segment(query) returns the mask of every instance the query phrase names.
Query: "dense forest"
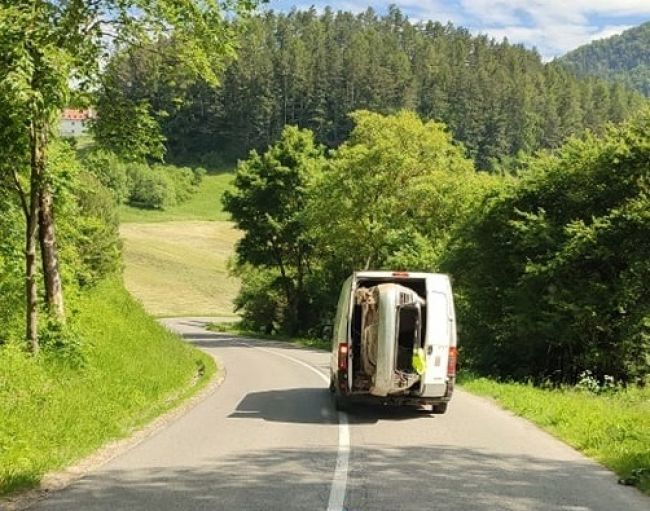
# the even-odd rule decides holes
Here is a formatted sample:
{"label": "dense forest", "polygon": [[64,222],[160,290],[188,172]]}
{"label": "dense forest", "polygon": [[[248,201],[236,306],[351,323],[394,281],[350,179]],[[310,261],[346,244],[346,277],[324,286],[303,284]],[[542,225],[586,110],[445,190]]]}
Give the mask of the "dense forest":
{"label": "dense forest", "polygon": [[[388,114],[405,108],[416,112],[424,119],[444,122],[480,169],[492,170],[509,164],[521,154],[558,146],[567,136],[587,129],[598,129],[607,121],[621,122],[640,107],[643,98],[620,85],[593,78],[578,79],[559,64],[544,64],[537,53],[505,41],[497,42],[485,36],[473,36],[465,29],[433,22],[412,23],[395,6],[383,17],[370,9],[360,15],[326,9],[321,15],[314,9],[284,13],[269,12],[251,18],[242,28],[237,60],[227,67],[218,90],[206,83],[187,80],[174,54],[174,43],[167,40],[145,47],[118,52],[109,65],[98,105],[100,114],[98,129],[103,130],[102,122],[120,117],[126,146],[133,132],[146,130],[152,119],[158,122],[161,131],[151,128],[153,141],[166,137],[167,157],[210,165],[244,155],[251,149],[261,149],[278,139],[284,125],[295,125],[312,130],[318,142],[334,148],[345,140],[354,126],[348,114],[360,108]],[[137,108],[140,121],[131,126],[124,112]]]}
{"label": "dense forest", "polygon": [[594,75],[626,86],[637,90],[650,97],[650,21],[641,25],[609,38],[595,41],[574,50],[558,60],[570,69],[582,75]]}

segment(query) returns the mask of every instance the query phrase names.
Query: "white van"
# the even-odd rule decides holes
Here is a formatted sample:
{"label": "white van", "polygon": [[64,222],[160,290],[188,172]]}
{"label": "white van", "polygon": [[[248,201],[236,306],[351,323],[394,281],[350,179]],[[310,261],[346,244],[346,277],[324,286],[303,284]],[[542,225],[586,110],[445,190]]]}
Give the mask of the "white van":
{"label": "white van", "polygon": [[456,372],[457,342],[455,312],[449,276],[440,274],[375,271],[364,271],[355,273],[344,282],[339,300],[333,332],[330,373],[330,390],[339,409],[357,400],[395,405],[431,405],[433,413],[445,413],[453,392]]}

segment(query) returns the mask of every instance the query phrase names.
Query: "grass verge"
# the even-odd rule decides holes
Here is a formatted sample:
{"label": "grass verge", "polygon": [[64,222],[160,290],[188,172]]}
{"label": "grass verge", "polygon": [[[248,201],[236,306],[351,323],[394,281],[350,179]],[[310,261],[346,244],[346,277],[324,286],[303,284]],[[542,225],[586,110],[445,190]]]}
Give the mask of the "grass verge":
{"label": "grass verge", "polygon": [[120,223],[155,223],[177,221],[225,221],[229,219],[229,215],[222,210],[221,198],[224,192],[231,187],[234,174],[229,172],[215,174],[209,174],[204,177],[198,191],[188,200],[176,206],[163,210],[142,209],[124,205],[120,207]]}
{"label": "grass verge", "polygon": [[79,300],[76,323],[82,338],[86,340],[83,350],[86,356],[86,366],[76,368],[43,355],[35,358],[10,345],[0,349],[0,495],[37,485],[44,474],[70,464],[89,454],[108,441],[122,438],[198,391],[209,381],[216,371],[215,363],[209,356],[182,342],[145,313],[142,307],[130,297],[119,281],[105,281]]}
{"label": "grass verge", "polygon": [[533,422],[558,438],[600,462],[619,475],[624,484],[635,485],[645,493],[650,495],[650,388],[631,388],[612,393],[599,395],[571,388],[559,389],[543,389],[524,384],[498,382],[483,378],[466,378],[461,386],[472,393],[493,398],[505,408]]}
{"label": "grass verge", "polygon": [[234,251],[234,245],[241,235],[229,222],[180,222],[124,224],[120,230],[124,243],[125,282],[128,290],[142,302],[148,312],[157,316],[233,316],[232,303],[239,289],[239,280],[228,275],[227,263]]}

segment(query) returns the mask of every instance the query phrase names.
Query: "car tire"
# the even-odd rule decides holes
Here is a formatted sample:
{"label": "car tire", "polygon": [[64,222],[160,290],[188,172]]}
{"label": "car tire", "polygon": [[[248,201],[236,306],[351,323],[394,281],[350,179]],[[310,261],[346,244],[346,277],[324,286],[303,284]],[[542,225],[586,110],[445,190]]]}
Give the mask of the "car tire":
{"label": "car tire", "polygon": [[333,397],[333,401],[334,407],[337,411],[341,411],[343,412],[347,410],[347,404],[348,406],[347,399],[346,399],[338,393],[334,393],[332,397]]}
{"label": "car tire", "polygon": [[448,404],[447,402],[442,402],[444,403],[440,403],[432,405],[432,414],[445,414],[447,410]]}

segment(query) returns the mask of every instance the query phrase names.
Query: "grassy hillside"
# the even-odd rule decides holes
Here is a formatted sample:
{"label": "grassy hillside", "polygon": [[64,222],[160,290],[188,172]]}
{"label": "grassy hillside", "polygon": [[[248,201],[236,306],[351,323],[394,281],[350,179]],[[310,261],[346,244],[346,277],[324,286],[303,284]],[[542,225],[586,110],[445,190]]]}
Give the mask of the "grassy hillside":
{"label": "grassy hillside", "polygon": [[223,193],[231,184],[233,177],[233,173],[206,174],[197,194],[188,201],[162,211],[141,209],[123,205],[120,210],[120,220],[122,224],[129,223],[148,223],[203,220],[208,221],[223,221],[228,220],[228,216],[222,209],[220,199]]}
{"label": "grassy hillside", "polygon": [[187,315],[227,316],[232,314],[232,301],[239,288],[238,280],[227,276],[227,262],[234,250],[234,245],[240,235],[229,222],[218,222],[196,221],[191,222],[135,223],[121,225],[121,233],[124,243],[125,280],[128,290],[141,301],[149,313],[160,316]]}
{"label": "grassy hillside", "polygon": [[44,473],[71,463],[96,449],[109,440],[126,436],[131,431],[198,390],[214,374],[215,366],[211,358],[188,345],[181,342],[145,313],[117,281],[107,281],[85,294],[77,304],[76,327],[85,343],[86,364],[79,369],[42,355],[37,358],[27,356],[17,348],[8,346],[0,352],[0,494],[36,484]]}

